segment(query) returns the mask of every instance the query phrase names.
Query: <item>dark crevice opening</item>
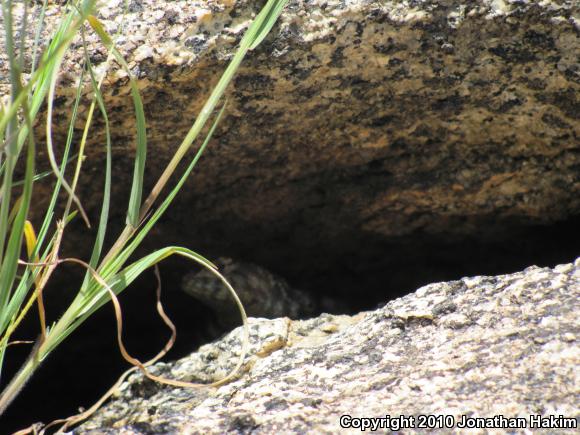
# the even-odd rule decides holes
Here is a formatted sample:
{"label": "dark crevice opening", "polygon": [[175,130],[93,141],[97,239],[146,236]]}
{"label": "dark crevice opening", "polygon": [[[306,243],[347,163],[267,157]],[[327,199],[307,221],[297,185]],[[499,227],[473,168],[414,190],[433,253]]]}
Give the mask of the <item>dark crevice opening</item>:
{"label": "dark crevice opening", "polygon": [[[459,279],[464,276],[505,274],[518,271],[532,265],[553,267],[558,264],[570,262],[580,255],[579,235],[580,216],[550,225],[508,225],[500,232],[468,236],[415,234],[381,241],[370,235],[351,233],[321,245],[313,246],[308,243],[308,237],[294,240],[270,240],[268,249],[250,249],[247,244],[229,240],[229,249],[206,242],[199,251],[209,256],[224,255],[259,264],[284,277],[295,287],[342,301],[342,312],[349,314],[374,308],[429,283]],[[128,366],[122,359],[116,344],[113,310],[109,305],[101,310],[58,348],[44,363],[0,421],[0,433],[9,433],[38,421],[46,422],[72,414],[80,407],[88,407],[105,391]],[[165,360],[181,358],[215,337],[206,327],[214,315],[180,289],[181,278],[192,266],[183,260],[172,259],[162,265],[164,307],[178,326],[178,342]],[[163,345],[169,334],[155,312],[155,279],[152,271],[148,271],[122,297],[125,326],[125,343],[133,355],[144,360],[155,354]],[[52,313],[58,312],[58,303],[51,302],[50,294],[58,294],[80,278],[80,270],[67,266],[58,272],[47,292],[48,306]],[[16,370],[30,348],[23,346],[9,353],[3,375],[3,386]],[[21,330],[21,338],[28,338],[38,330],[35,312],[28,318],[28,330]]]}

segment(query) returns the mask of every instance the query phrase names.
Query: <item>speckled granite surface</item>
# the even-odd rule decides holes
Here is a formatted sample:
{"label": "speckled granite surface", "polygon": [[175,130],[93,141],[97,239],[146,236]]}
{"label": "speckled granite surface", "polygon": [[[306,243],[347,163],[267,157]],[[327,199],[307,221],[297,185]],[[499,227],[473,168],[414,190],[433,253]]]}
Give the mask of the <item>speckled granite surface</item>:
{"label": "speckled granite surface", "polygon": [[[230,102],[226,117],[201,164],[160,233],[203,244],[236,236],[243,247],[252,243],[257,263],[264,264],[270,255],[254,243],[258,237],[268,242],[300,226],[291,240],[298,246],[339,237],[348,230],[385,238],[421,233],[479,234],[482,228],[491,233],[511,222],[546,223],[580,213],[580,60],[580,16],[578,2],[570,0],[544,1],[352,1],[292,0],[266,42],[248,57],[228,94]],[[259,1],[131,1],[119,47],[140,82],[146,109],[151,149],[147,175],[152,181],[189,128],[212,84],[216,82],[252,14],[259,9]],[[105,91],[117,154],[116,188],[121,198],[129,184],[134,122],[126,77],[120,71],[109,78]],[[66,114],[74,91],[71,86],[78,71],[80,52],[66,64],[57,106],[56,136],[66,131]],[[104,2],[98,13],[111,33],[118,28],[120,0]],[[97,169],[102,162],[101,133],[95,128],[86,165]],[[84,185],[81,195],[89,210],[96,216],[100,202],[93,182]],[[91,59],[102,67],[106,52],[89,36]],[[50,6],[48,20],[54,22],[59,5]]]}
{"label": "speckled granite surface", "polygon": [[[431,234],[444,239],[469,235],[484,241],[513,225],[555,222],[580,213],[580,36],[580,7],[575,0],[535,1],[311,1],[293,0],[264,44],[250,55],[228,93],[230,104],[225,118],[202,163],[173,210],[151,235],[152,245],[172,242],[230,254],[232,239],[238,252],[249,252],[257,262],[305,279],[305,265],[373,265],[383,258],[403,256],[398,248],[387,250],[373,242],[397,243],[398,237],[409,237],[400,248]],[[146,178],[152,181],[182,138],[226,64],[249,19],[262,2],[244,0],[163,2],[132,0],[126,20],[126,32],[117,45],[140,80],[148,120],[150,151]],[[559,309],[565,314],[577,302],[556,291],[542,296],[522,290],[526,298],[541,298],[518,311],[518,298],[503,300],[529,334],[536,334],[521,358],[532,358],[536,367],[546,367],[548,359],[577,362],[577,332],[564,332],[542,345],[542,331],[552,331],[548,311]],[[113,128],[115,155],[115,201],[123,198],[130,183],[133,122],[126,76],[118,71],[106,83],[105,98]],[[486,350],[458,339],[446,350],[461,363],[463,351],[480,351],[489,370],[484,375],[495,373],[525,397],[512,412],[529,412],[541,393],[555,394],[551,403],[562,403],[562,414],[569,411],[564,381],[539,390],[517,390],[517,385],[536,385],[536,374],[517,372],[518,365],[508,353],[505,365]],[[98,119],[86,159],[87,177],[79,195],[94,217],[101,204],[94,175],[101,172],[103,153]],[[55,139],[63,138],[81,52],[67,59],[56,106]],[[426,329],[438,326],[427,316],[406,322],[387,313],[384,340],[413,331],[426,321]],[[418,394],[430,388],[388,372],[378,377],[389,390],[401,387],[419,405]],[[451,330],[476,327],[469,322],[479,316],[475,308],[466,315],[454,301],[443,318]],[[106,1],[98,10],[104,25],[113,32],[118,27],[120,1]],[[232,428],[252,428],[254,419],[234,400],[236,414],[229,420]],[[102,65],[107,53],[89,35],[90,55],[96,65]],[[503,327],[502,318],[488,312],[481,331]],[[5,53],[0,49],[0,94],[6,94]],[[61,2],[51,2],[47,18],[49,28],[54,24]],[[111,227],[124,221],[125,206],[113,211]],[[570,372],[546,369],[551,377],[570,380]],[[367,291],[342,278],[343,291]],[[302,404],[308,417],[316,413],[316,400]],[[34,204],[41,206],[48,196],[41,184]],[[557,280],[542,284],[549,288],[565,275],[534,271]],[[90,245],[73,233],[69,243],[75,247]],[[329,330],[342,330],[342,318],[332,318]],[[428,374],[429,384],[442,388],[437,377]],[[283,330],[271,337],[283,337],[288,324],[275,322]],[[518,383],[500,374],[513,369]],[[532,326],[528,312],[542,317]],[[481,372],[462,371],[479,381]],[[578,328],[574,318],[562,330]],[[468,251],[460,251],[452,261],[460,261]],[[548,406],[536,412],[561,412]],[[273,402],[263,408],[286,407]],[[379,288],[386,295],[392,288]]]}
{"label": "speckled granite surface", "polygon": [[[527,419],[531,416],[578,418],[580,339],[580,262],[579,258],[574,264],[559,265],[555,269],[532,267],[515,274],[491,277],[471,277],[456,281],[428,285],[405,297],[389,302],[384,308],[350,317],[323,315],[316,319],[294,322],[287,319],[255,320],[252,327],[252,354],[240,379],[218,389],[190,390],[160,387],[136,375],[125,385],[117,398],[75,432],[79,434],[244,433],[342,433],[339,421],[340,416],[365,417],[435,414],[452,416],[457,426],[444,428],[439,433],[460,432],[458,426],[463,416],[492,418],[497,415]],[[209,382],[225,374],[239,352],[238,329],[218,342],[204,346],[196,353],[173,364],[158,364],[155,372],[180,379]],[[425,433],[411,428],[404,433]],[[572,430],[558,430],[557,433],[577,433]],[[480,430],[472,433],[490,433]]]}

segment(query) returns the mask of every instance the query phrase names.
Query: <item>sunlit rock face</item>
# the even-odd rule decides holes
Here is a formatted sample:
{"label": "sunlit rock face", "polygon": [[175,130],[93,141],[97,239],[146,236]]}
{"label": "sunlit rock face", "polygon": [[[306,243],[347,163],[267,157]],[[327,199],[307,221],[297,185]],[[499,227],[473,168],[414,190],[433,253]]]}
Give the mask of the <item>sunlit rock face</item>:
{"label": "sunlit rock face", "polygon": [[[435,259],[451,270],[473,262],[503,262],[500,254],[488,255],[494,243],[505,242],[508,257],[521,255],[526,250],[517,244],[537,234],[528,227],[566,220],[580,214],[580,91],[578,3],[571,1],[395,2],[291,1],[265,42],[249,54],[228,91],[226,114],[207,150],[176,203],[149,238],[151,246],[173,243],[193,247],[208,255],[228,255],[256,262],[294,279],[299,287],[325,287],[329,278],[320,276],[334,268],[351,273],[332,285],[356,283],[388,268],[397,287],[399,271],[419,277],[408,288],[431,279],[422,273]],[[259,10],[261,1],[161,1],[131,2],[118,47],[139,83],[145,106],[150,150],[145,174],[149,188],[180,143],[227,64],[251,17]],[[111,217],[112,232],[123,223],[131,177],[135,137],[135,122],[126,73],[114,65],[103,89],[113,135],[115,207]],[[102,118],[97,117],[87,150],[86,173],[79,195],[94,220],[98,217],[101,202],[104,131]],[[83,52],[67,56],[56,103],[55,142],[62,144]],[[112,33],[121,25],[120,4],[110,2],[98,10],[103,24]],[[89,55],[98,70],[104,68],[107,53],[95,35],[88,35]],[[52,4],[46,17],[54,22],[59,5]],[[46,191],[39,187],[38,207],[47,201]],[[91,246],[73,237],[67,247]],[[80,110],[81,118],[87,115],[86,104]],[[405,265],[401,258],[415,258]]]}
{"label": "sunlit rock face", "polygon": [[[490,418],[490,426],[468,426],[482,428],[527,428],[550,427],[572,433],[577,424],[577,402],[574,388],[579,357],[577,312],[580,307],[580,259],[573,264],[560,265],[552,269],[533,267],[511,275],[479,276],[428,285],[379,309],[352,316],[325,315],[305,321],[251,319],[250,354],[238,379],[217,389],[182,389],[155,385],[141,374],[135,375],[122,386],[117,397],[74,433],[97,434],[225,433],[248,430],[256,434],[287,433],[335,433],[348,429],[360,431],[356,426],[346,426],[355,419],[392,417],[394,426],[401,415],[413,419],[405,429],[406,433],[426,433],[419,415],[438,415],[442,419],[429,424],[447,432],[460,429],[467,418]],[[211,382],[231,370],[240,354],[240,328],[225,337],[174,363],[157,364],[152,370],[158,375],[199,382]],[[509,420],[519,417],[525,420],[525,426],[507,426],[508,422],[492,420],[499,415]],[[544,419],[550,426],[537,426]],[[384,431],[398,426],[379,427]]]}

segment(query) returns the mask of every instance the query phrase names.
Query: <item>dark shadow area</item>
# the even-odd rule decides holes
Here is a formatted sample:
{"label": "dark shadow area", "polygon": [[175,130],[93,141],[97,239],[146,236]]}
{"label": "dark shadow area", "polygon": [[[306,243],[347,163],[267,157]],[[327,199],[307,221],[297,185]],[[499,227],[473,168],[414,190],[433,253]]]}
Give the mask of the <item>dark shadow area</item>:
{"label": "dark shadow area", "polygon": [[[407,294],[428,283],[458,279],[465,276],[502,274],[519,271],[531,265],[551,266],[572,261],[580,254],[579,236],[580,216],[548,226],[505,225],[505,231],[494,234],[479,234],[468,237],[416,234],[389,240],[377,240],[376,236],[344,232],[338,239],[314,245],[311,240],[318,240],[305,233],[292,239],[278,240],[270,233],[247,227],[238,240],[213,244],[201,241],[199,251],[208,256],[224,255],[259,264],[284,277],[294,286],[318,295],[336,298],[342,303],[344,313],[352,313],[373,308],[397,297]],[[107,305],[82,326],[48,358],[0,421],[0,433],[9,433],[38,421],[46,422],[75,413],[79,407],[88,407],[99,398],[128,366],[123,360],[117,347],[113,308]],[[165,360],[176,359],[193,351],[202,344],[216,337],[207,326],[214,321],[212,314],[180,289],[181,278],[193,267],[186,260],[171,258],[162,265],[163,292],[162,297],[166,311],[178,327],[178,342]],[[155,278],[152,271],[148,271],[121,297],[124,313],[124,330],[125,344],[131,353],[143,361],[153,356],[164,344],[170,334],[155,311]],[[51,286],[46,291],[47,308],[53,320],[66,300],[66,295],[81,278],[81,271],[66,265],[55,276]],[[31,348],[29,344],[10,349],[3,374],[3,385],[15,372]],[[30,339],[38,332],[36,311],[31,310],[26,327],[20,330],[19,339]]]}
{"label": "dark shadow area", "polygon": [[467,276],[509,274],[533,265],[553,267],[558,264],[570,262],[580,255],[580,215],[567,220],[548,225],[527,225],[521,222],[495,222],[487,226],[493,231],[485,231],[485,221],[481,223],[481,230],[476,234],[465,236],[454,234],[427,234],[418,232],[402,237],[381,239],[375,234],[343,231],[336,239],[327,240],[313,229],[303,234],[277,237],[264,227],[248,228],[239,232],[242,243],[204,246],[203,252],[209,256],[225,255],[259,264],[284,277],[295,287],[320,295],[338,299],[343,303],[345,313],[353,313],[374,308],[378,305],[411,292],[424,285],[434,282],[456,280]]}
{"label": "dark shadow area", "polygon": [[[6,412],[0,421],[0,433],[7,434],[39,421],[47,423],[55,419],[69,416],[78,412],[79,408],[88,408],[105,392],[130,365],[123,360],[116,341],[116,328],[113,306],[106,305],[81,326],[50,355]],[[171,333],[161,320],[155,308],[156,279],[152,271],[148,271],[120,296],[123,309],[123,331],[124,343],[131,355],[143,361],[150,359],[163,348]],[[204,334],[205,324],[208,320],[208,314],[205,309],[194,302],[191,297],[171,286],[170,279],[165,279],[162,296],[165,309],[174,322],[178,330],[178,341],[165,359],[175,359],[194,350],[201,344],[215,338]],[[31,345],[22,345],[9,352],[2,381],[10,379],[30,352]],[[46,290],[46,298],[63,288],[72,291],[71,282],[79,282],[79,273],[68,268],[59,272],[54,278],[53,285]],[[38,314],[32,309],[17,339],[33,339],[38,330]],[[54,314],[60,311],[55,305],[48,302],[48,310]],[[162,270],[162,276],[168,275]]]}

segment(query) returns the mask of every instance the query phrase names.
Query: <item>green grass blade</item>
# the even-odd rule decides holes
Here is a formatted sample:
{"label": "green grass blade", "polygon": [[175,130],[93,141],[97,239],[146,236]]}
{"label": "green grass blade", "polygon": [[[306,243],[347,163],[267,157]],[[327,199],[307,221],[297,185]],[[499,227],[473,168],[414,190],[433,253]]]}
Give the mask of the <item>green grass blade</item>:
{"label": "green grass blade", "polygon": [[226,104],[224,104],[219,112],[204,141],[196,153],[189,165],[180,178],[178,182],[160,205],[151,216],[142,226],[126,248],[108,265],[103,268],[103,273],[116,273],[140,244],[148,233],[153,227],[164,213],[177,195],[197,164],[213,135],[225,111]]}
{"label": "green grass blade", "polygon": [[0,325],[5,324],[7,318],[10,318],[13,314],[4,309],[8,301],[15,277],[22,244],[24,229],[24,224],[27,217],[31,199],[34,174],[35,158],[36,152],[31,120],[26,109],[26,102],[25,104],[24,117],[27,123],[29,135],[25,174],[25,183],[23,189],[21,205],[12,226],[3,262],[0,268],[0,294],[2,298],[0,301]]}
{"label": "green grass blade", "polygon": [[40,43],[40,39],[44,25],[44,19],[48,2],[48,0],[44,0],[40,10],[36,28],[32,51],[32,61],[30,73],[32,75],[36,71],[37,55],[38,50]]}
{"label": "green grass blade", "polygon": [[133,227],[137,227],[139,223],[139,212],[141,205],[142,197],[144,172],[147,152],[146,125],[143,105],[136,80],[133,76],[128,65],[116,48],[112,39],[106,32],[100,22],[96,17],[90,16],[89,21],[92,27],[103,43],[112,54],[128,75],[130,84],[136,119],[137,140],[134,167],[134,171],[127,215],[127,224]]}
{"label": "green grass blade", "polygon": [[[107,280],[110,277],[115,275],[123,266],[148,233],[163,214],[176,196],[200,159],[224,113],[226,104],[224,104],[221,109],[216,118],[202,145],[175,187],[156,211],[143,225],[137,234],[123,251],[113,258],[99,270],[102,277]],[[92,282],[84,287],[84,290],[80,292],[71,305],[72,312],[67,315],[71,318],[79,317],[83,313],[96,310],[95,305],[101,306],[100,301],[100,297],[105,297],[105,290],[100,288],[97,282]],[[209,261],[203,257],[198,257],[211,265]],[[94,298],[97,293],[101,294],[99,298]]]}
{"label": "green grass blade", "polygon": [[[241,302],[235,291],[210,261],[197,253],[186,248],[173,246],[163,248],[142,258],[128,266],[113,277],[106,281],[115,294],[119,294],[124,290],[139,276],[147,269],[173,255],[178,255],[189,259],[203,266],[215,274],[224,284],[228,289],[241,314],[241,317],[246,325],[247,320],[245,311]],[[75,311],[75,318],[64,331],[59,331],[59,337],[54,343],[50,343],[50,349],[55,347],[96,311],[111,300],[108,292],[104,289],[100,289],[99,293],[91,297],[90,302],[81,310]]]}
{"label": "green grass blade", "polygon": [[[38,68],[24,87],[20,85],[19,79],[15,81],[17,92],[12,94],[11,104],[3,112],[3,116],[0,120],[1,128],[0,136],[5,133],[3,129],[10,124],[11,120],[17,119],[16,114],[20,108],[25,122],[15,134],[8,133],[13,141],[9,145],[18,154],[26,142],[29,146],[26,161],[22,205],[12,226],[6,249],[6,256],[0,267],[0,322],[1,328],[0,333],[3,333],[8,321],[18,307],[16,304],[10,304],[11,309],[7,310],[6,304],[9,300],[13,283],[16,277],[17,263],[20,252],[24,222],[27,214],[30,201],[31,186],[34,181],[34,139],[31,134],[32,122],[42,104],[47,89],[46,85],[55,71],[56,60],[63,56],[79,26],[82,21],[83,17],[78,17],[77,21],[73,21],[73,14],[68,14],[61,22],[43,56]],[[4,178],[9,180],[8,185],[4,183],[2,188],[4,192],[9,192],[13,186],[11,177],[6,174],[12,171],[4,168]],[[27,289],[19,284],[17,290],[16,300],[21,299]],[[8,227],[4,225],[1,230],[3,235],[7,237]],[[5,196],[1,202],[8,205],[9,201]],[[86,1],[86,5],[91,6],[93,1]]]}
{"label": "green grass blade", "polygon": [[[75,159],[75,155],[69,158],[74,132],[74,128],[78,115],[78,110],[82,94],[82,85],[84,78],[85,71],[82,70],[79,80],[72,110],[71,117],[63,154],[63,162],[60,169],[61,173],[65,173],[66,167],[71,161]],[[54,212],[60,191],[61,185],[60,181],[57,179],[55,186],[53,190],[50,202],[48,207],[40,230],[38,236],[37,246],[38,248],[35,253],[38,253],[43,245],[45,238],[54,219]],[[80,157],[80,153],[76,156]]]}
{"label": "green grass blade", "polygon": [[24,10],[21,23],[20,30],[19,52],[20,54],[18,62],[18,66],[20,71],[24,71],[24,57],[26,50],[26,33],[27,35],[26,29],[28,28],[28,24],[29,2],[25,1],[24,4]]}
{"label": "green grass blade", "polygon": [[[224,113],[226,105],[224,103],[204,141],[186,170],[175,187],[156,211],[143,225],[136,236],[132,239],[129,245],[107,263],[100,268],[99,273],[106,280],[115,275],[123,266],[148,233],[163,214],[176,196],[193,170],[210,141],[212,136]],[[106,297],[106,291],[100,287],[98,283],[93,280],[89,283],[85,280],[83,287],[63,317],[69,319],[86,318],[85,314],[90,311],[92,313],[107,301],[100,298]],[[211,262],[203,257],[198,255],[200,260],[211,265]],[[94,296],[99,293],[99,297]]]}
{"label": "green grass blade", "polygon": [[[16,113],[9,115],[5,109],[5,117],[10,116],[6,121],[7,125],[6,138],[7,143],[4,150],[6,160],[5,161],[4,176],[1,188],[0,219],[0,263],[3,263],[5,246],[9,230],[9,212],[11,205],[13,174],[18,155],[17,150],[17,132],[18,130]],[[4,22],[5,38],[5,48],[8,59],[11,88],[11,103],[14,104],[17,96],[22,92],[20,88],[21,78],[19,69],[15,57],[15,50],[13,36],[12,5],[10,1],[2,0],[2,14]],[[9,288],[0,287],[0,309],[3,308],[8,297]]]}
{"label": "green grass blade", "polygon": [[256,34],[252,42],[249,47],[250,50],[254,50],[263,40],[269,33],[276,22],[282,11],[286,3],[286,0],[273,0],[272,3],[274,3],[271,9],[266,10],[266,13],[262,22],[262,25],[256,30]]}
{"label": "green grass blade", "polygon": [[[39,109],[44,102],[51,76],[55,73],[54,67],[57,60],[64,55],[73,39],[77,33],[79,28],[86,18],[94,6],[95,0],[85,0],[79,14],[73,11],[69,12],[60,23],[42,57],[39,66],[34,72],[24,87],[22,92],[18,94],[5,109],[4,115],[0,120],[0,137],[4,134],[8,124],[18,112],[22,105],[24,100],[28,97],[28,93],[34,91],[33,99],[30,105],[30,118],[34,119]],[[20,132],[18,141],[21,145],[26,138],[27,134],[25,130]]]}
{"label": "green grass blade", "polygon": [[131,78],[131,91],[133,99],[136,117],[137,139],[137,144],[135,161],[134,166],[134,173],[127,215],[127,223],[133,227],[137,227],[139,223],[139,212],[142,200],[143,184],[144,172],[147,152],[146,131],[146,126],[142,101],[135,81]]}
{"label": "green grass blade", "polygon": [[145,216],[167,182],[186,153],[205,125],[211,114],[224,94],[225,90],[235,74],[250,47],[255,46],[256,41],[263,38],[266,27],[270,29],[273,24],[266,20],[273,12],[282,10],[288,0],[269,0],[262,10],[249,27],[241,41],[239,47],[230,63],[218,82],[195,121],[157,182],[148,198],[145,201],[141,210],[141,219]]}
{"label": "green grass blade", "polygon": [[[102,249],[106,233],[107,224],[109,217],[111,190],[112,168],[112,158],[110,126],[109,120],[100,89],[100,87],[95,76],[88,52],[85,44],[85,57],[94,91],[94,96],[104,120],[106,144],[105,181],[103,191],[103,198],[98,228],[93,249],[89,263],[91,267],[96,268]],[[90,274],[86,274],[85,281],[89,278]]]}
{"label": "green grass blade", "polygon": [[[53,173],[51,170],[48,170],[35,174],[33,178],[33,181],[38,181],[49,176]],[[61,166],[61,173],[67,165],[73,160],[76,158],[78,158],[78,154],[75,154],[69,158],[63,159],[63,162]],[[25,180],[21,179],[22,180],[14,181],[13,183],[13,187],[22,186],[25,182]]]}
{"label": "green grass blade", "polygon": [[[46,140],[46,149],[49,162],[55,176],[69,195],[69,200],[75,203],[85,222],[88,228],[90,228],[90,223],[88,218],[80,201],[75,192],[76,182],[77,180],[76,173],[71,186],[66,180],[56,161],[52,139],[52,123],[53,103],[55,98],[56,86],[58,78],[58,74],[54,74],[51,78],[48,91],[47,102]],[[81,151],[77,160],[77,172],[79,169],[79,165],[82,160],[83,153]],[[57,61],[56,70],[59,70],[63,58],[61,58]],[[65,213],[68,213],[69,206],[67,205]]]}

